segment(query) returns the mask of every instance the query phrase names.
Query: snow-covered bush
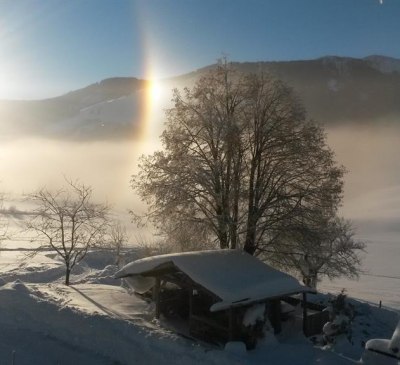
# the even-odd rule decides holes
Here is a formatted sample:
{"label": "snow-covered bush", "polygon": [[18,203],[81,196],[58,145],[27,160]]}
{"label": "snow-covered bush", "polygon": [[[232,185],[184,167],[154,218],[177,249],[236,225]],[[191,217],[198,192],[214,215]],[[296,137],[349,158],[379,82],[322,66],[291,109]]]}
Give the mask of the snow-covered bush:
{"label": "snow-covered bush", "polygon": [[243,331],[245,335],[246,341],[247,349],[254,349],[258,341],[262,339],[264,343],[265,342],[273,342],[272,338],[275,338],[274,334],[274,330],[267,316],[266,311],[266,305],[264,303],[256,304],[248,308],[245,312],[242,319]]}
{"label": "snow-covered bush", "polygon": [[325,324],[323,328],[323,334],[324,342],[328,344],[336,342],[336,336],[343,335],[352,343],[352,322],[356,314],[355,309],[353,305],[347,301],[347,297],[344,288],[339,295],[330,300],[327,309],[330,313],[330,321]]}

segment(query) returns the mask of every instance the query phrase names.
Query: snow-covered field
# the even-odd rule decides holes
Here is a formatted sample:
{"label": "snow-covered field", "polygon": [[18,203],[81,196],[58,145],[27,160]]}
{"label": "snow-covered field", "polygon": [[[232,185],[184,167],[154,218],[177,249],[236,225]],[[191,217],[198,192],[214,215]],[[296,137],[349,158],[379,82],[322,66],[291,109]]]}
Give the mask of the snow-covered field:
{"label": "snow-covered field", "polygon": [[245,352],[235,343],[225,350],[214,346],[196,343],[169,330],[169,325],[163,320],[159,322],[152,319],[153,307],[137,297],[122,286],[121,281],[112,278],[118,267],[112,265],[114,258],[110,252],[91,252],[85,261],[78,266],[72,278],[73,285],[67,287],[62,284],[63,274],[63,265],[52,252],[44,252],[21,263],[22,253],[14,251],[2,251],[0,257],[1,284],[0,289],[0,364],[30,365],[35,364],[48,365],[61,364],[103,365],[110,364],[250,364],[355,364],[361,357],[365,340],[372,338],[390,338],[399,317],[398,313],[359,302],[354,302],[358,314],[354,322],[352,344],[345,338],[341,338],[334,347],[324,349],[316,347],[301,334],[301,330],[296,322],[287,322],[282,333],[277,337],[270,335],[253,351]]}
{"label": "snow-covered field", "polygon": [[[325,279],[320,283],[319,288],[325,292],[338,293],[344,288],[349,296],[377,305],[381,302],[382,306],[395,309],[400,311],[400,268],[398,262],[400,255],[400,248],[398,244],[393,244],[382,242],[376,243],[368,243],[367,248],[368,252],[365,256],[363,268],[365,273],[360,274],[359,280],[352,280],[344,278],[337,279],[332,281]],[[386,261],[381,266],[377,266],[380,260]]]}
{"label": "snow-covered field", "polygon": [[332,281],[325,279],[320,283],[319,288],[327,292],[338,293],[344,288],[350,296],[378,305],[380,301],[383,306],[393,308],[400,310],[400,267],[399,263],[400,253],[400,247],[398,234],[390,234],[383,232],[378,232],[376,235],[370,233],[365,240],[367,241],[366,251],[363,255],[363,271],[358,280],[352,280],[344,278],[337,279]]}

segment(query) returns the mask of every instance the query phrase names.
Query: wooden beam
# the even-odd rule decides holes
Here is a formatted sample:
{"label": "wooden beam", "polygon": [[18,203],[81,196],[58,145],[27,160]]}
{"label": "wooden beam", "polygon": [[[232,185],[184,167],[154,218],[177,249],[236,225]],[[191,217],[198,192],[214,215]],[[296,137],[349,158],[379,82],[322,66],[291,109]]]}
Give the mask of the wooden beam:
{"label": "wooden beam", "polygon": [[193,319],[193,286],[191,285],[190,284],[188,292],[189,298],[189,331],[190,335],[192,333]]}
{"label": "wooden beam", "polygon": [[190,286],[188,291],[189,295],[189,318],[193,313],[193,286]]}
{"label": "wooden beam", "polygon": [[306,337],[308,332],[307,323],[307,319],[308,315],[307,308],[307,294],[305,293],[302,294],[303,298],[303,332]]}
{"label": "wooden beam", "polygon": [[209,326],[225,333],[229,335],[229,328],[226,328],[228,327],[222,325],[216,321],[210,319],[205,317],[196,315],[192,315],[191,317],[193,321],[195,321],[203,323]]}
{"label": "wooden beam", "polygon": [[274,333],[277,334],[281,332],[281,310],[280,299],[271,299],[273,300],[268,300],[267,305],[268,317],[274,329]]}
{"label": "wooden beam", "polygon": [[156,277],[156,281],[154,286],[153,289],[153,300],[155,301],[156,305],[155,314],[155,318],[159,319],[160,317],[160,287],[161,287],[160,283],[161,281],[159,277]]}

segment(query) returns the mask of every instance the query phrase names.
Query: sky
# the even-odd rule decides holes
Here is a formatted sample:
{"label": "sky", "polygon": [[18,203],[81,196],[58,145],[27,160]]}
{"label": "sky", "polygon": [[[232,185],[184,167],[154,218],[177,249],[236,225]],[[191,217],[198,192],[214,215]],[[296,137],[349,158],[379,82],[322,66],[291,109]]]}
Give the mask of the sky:
{"label": "sky", "polygon": [[327,55],[362,57],[373,54],[379,54],[400,58],[400,0],[180,0],[0,0],[0,99],[39,99],[59,95],[109,77],[128,76],[143,78],[159,78],[178,75],[213,63],[224,54],[233,61],[291,60],[318,58]]}

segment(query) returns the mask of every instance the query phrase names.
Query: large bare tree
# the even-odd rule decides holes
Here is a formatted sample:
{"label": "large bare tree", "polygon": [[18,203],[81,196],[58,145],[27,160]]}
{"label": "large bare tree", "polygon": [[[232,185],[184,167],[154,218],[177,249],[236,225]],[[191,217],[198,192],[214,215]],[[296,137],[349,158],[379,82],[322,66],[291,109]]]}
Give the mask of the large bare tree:
{"label": "large bare tree", "polygon": [[66,270],[65,277],[65,284],[69,285],[71,271],[85,256],[90,248],[101,245],[108,226],[108,221],[109,207],[104,204],[97,204],[92,201],[92,188],[79,182],[68,181],[65,187],[56,191],[51,191],[45,188],[40,189],[36,192],[29,194],[28,199],[37,206],[33,211],[27,224],[27,228],[36,233],[43,243],[38,248],[40,251],[46,249],[55,251],[64,261]]}
{"label": "large bare tree", "polygon": [[142,157],[139,174],[132,179],[132,185],[150,206],[149,218],[160,228],[168,227],[168,232],[176,237],[179,227],[185,226],[186,234],[197,236],[201,239],[209,238],[211,232],[221,248],[237,247],[239,239],[239,227],[244,218],[240,216],[241,172],[243,168],[241,157],[242,142],[238,139],[243,132],[237,129],[242,127],[237,119],[239,115],[238,109],[243,105],[243,94],[238,86],[241,82],[241,77],[235,74],[235,82],[229,78],[227,73],[222,70],[200,80],[192,90],[185,89],[182,95],[178,90],[174,91],[175,107],[167,111],[167,125],[161,139],[165,148],[151,156]]}
{"label": "large bare tree", "polygon": [[147,217],[163,232],[167,226],[170,232],[184,225],[186,230],[193,228],[193,234],[201,227],[205,237],[213,237],[219,248],[242,248],[250,254],[259,254],[275,248],[284,226],[308,212],[325,210],[333,220],[342,199],[344,168],[335,162],[334,154],[327,145],[324,130],[318,123],[306,119],[305,110],[290,87],[270,76],[262,73],[247,75],[237,73],[226,63],[222,63],[219,67],[200,79],[192,89],[174,90],[174,107],[167,111],[166,128],[162,135],[163,149],[141,159],[138,174],[132,177],[131,185],[149,206]]}

